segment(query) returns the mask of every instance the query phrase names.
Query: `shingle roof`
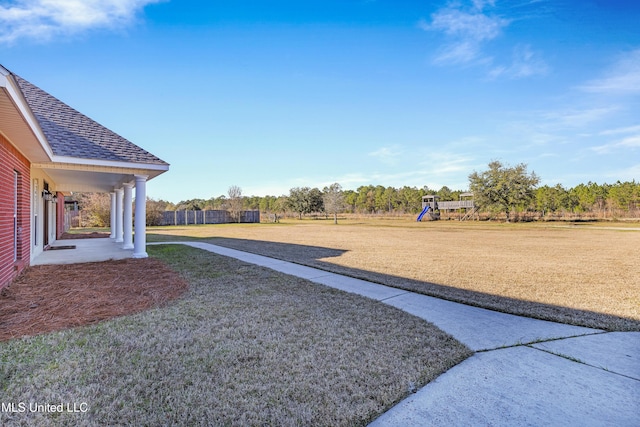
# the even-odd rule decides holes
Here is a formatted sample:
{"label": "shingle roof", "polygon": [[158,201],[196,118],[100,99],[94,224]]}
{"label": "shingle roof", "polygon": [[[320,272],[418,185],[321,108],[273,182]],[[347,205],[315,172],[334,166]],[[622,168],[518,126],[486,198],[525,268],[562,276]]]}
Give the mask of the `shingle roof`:
{"label": "shingle roof", "polygon": [[87,159],[150,164],[157,164],[168,165],[164,161],[96,122],[29,82],[16,75],[12,74],[33,114],[38,122],[52,150],[54,155]]}

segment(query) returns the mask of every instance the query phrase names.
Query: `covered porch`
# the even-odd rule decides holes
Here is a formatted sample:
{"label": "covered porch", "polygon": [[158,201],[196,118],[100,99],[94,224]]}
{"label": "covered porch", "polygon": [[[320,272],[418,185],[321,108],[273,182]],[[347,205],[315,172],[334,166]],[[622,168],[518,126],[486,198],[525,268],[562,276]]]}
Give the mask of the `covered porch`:
{"label": "covered porch", "polygon": [[[109,246],[103,246],[107,252],[104,259],[118,259],[123,257],[146,258],[146,182],[168,169],[165,165],[113,164],[107,165],[101,162],[83,160],[82,162],[53,162],[32,164],[32,176],[42,176],[44,183],[49,182],[48,188],[60,196],[81,192],[106,193],[110,194],[110,233]],[[59,200],[52,201],[55,197],[44,195],[42,201],[41,215],[45,218],[44,224],[64,221],[63,203]],[[56,240],[61,236],[57,235],[43,241],[48,242],[41,249],[33,247],[31,264],[35,265],[43,253],[52,252],[49,248],[71,245],[67,244],[68,240]],[[44,258],[62,259],[69,250],[55,250],[62,253],[54,255],[47,254]],[[116,250],[123,251],[127,256],[111,256],[111,246]],[[88,248],[96,246],[81,241],[77,248]],[[42,230],[34,229],[36,235],[42,233]],[[52,206],[57,202],[58,209]],[[48,228],[61,229],[57,226]],[[134,240],[134,229],[137,233]]]}
{"label": "covered porch", "polygon": [[[10,234],[10,256],[2,260],[0,267],[13,268],[13,264],[36,265],[48,259],[63,260],[81,252],[95,253],[99,248],[106,252],[101,258],[110,259],[126,257],[146,258],[146,182],[169,170],[169,164],[76,110],[28,81],[0,66],[0,134],[8,141],[6,145],[16,152],[20,167],[12,166],[10,171],[14,195],[11,206],[13,213]],[[72,244],[58,239],[64,228],[59,226],[64,220],[64,208],[63,197],[76,192],[110,193],[111,197],[111,238],[101,246],[98,242],[77,242],[75,250],[47,250],[53,246]]]}
{"label": "covered porch", "polygon": [[[133,257],[134,249],[123,249],[122,245],[109,238],[89,238],[87,239],[69,239],[59,240],[54,243],[49,250],[43,251],[32,260],[31,265],[34,266],[40,265],[69,264],[105,261],[129,258]],[[55,249],[60,247],[66,247],[63,249]]]}

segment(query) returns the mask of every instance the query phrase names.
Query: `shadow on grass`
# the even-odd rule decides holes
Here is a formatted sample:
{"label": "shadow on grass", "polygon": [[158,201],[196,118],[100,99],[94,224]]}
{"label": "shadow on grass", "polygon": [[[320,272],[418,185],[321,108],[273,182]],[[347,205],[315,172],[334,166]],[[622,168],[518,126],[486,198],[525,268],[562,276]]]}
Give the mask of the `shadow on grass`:
{"label": "shadow on grass", "polygon": [[612,331],[640,331],[640,321],[633,319],[601,313],[530,301],[474,291],[428,282],[338,265],[322,260],[328,258],[338,257],[348,251],[338,249],[315,246],[232,238],[214,237],[201,238],[188,236],[156,234],[148,233],[147,242],[178,241],[191,241],[204,242],[299,264],[343,275],[456,302],[511,314],[568,324]]}

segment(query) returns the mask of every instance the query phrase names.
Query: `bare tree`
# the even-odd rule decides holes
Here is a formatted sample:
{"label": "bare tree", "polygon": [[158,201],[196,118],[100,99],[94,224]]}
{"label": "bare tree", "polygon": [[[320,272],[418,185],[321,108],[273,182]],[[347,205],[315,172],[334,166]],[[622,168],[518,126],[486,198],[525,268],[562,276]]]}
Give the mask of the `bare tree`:
{"label": "bare tree", "polygon": [[239,223],[241,222],[241,216],[243,208],[243,201],[242,190],[239,186],[233,185],[228,188],[228,198],[227,202],[231,216]]}
{"label": "bare tree", "polygon": [[341,185],[337,183],[335,183],[330,186],[323,189],[323,200],[325,212],[334,216],[334,223],[337,224],[338,222],[337,215],[344,211],[345,204],[344,201],[344,197]]}
{"label": "bare tree", "polygon": [[151,198],[147,197],[146,206],[146,224],[149,226],[158,226],[162,224],[164,216],[164,212],[170,210],[172,204],[168,202],[161,200],[155,200]]}
{"label": "bare tree", "polygon": [[79,203],[82,214],[82,224],[79,224],[80,227],[107,227],[110,225],[111,201],[109,193],[76,193],[75,198]]}

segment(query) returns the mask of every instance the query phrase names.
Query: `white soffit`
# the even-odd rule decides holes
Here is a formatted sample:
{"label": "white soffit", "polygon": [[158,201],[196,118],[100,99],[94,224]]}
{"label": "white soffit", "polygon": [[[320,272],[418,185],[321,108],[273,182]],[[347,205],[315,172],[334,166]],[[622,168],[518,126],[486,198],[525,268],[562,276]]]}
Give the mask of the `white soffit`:
{"label": "white soffit", "polygon": [[[138,165],[140,168],[134,168],[132,164],[127,164],[129,168],[110,166],[103,166],[90,163],[96,163],[88,159],[85,164],[60,163],[32,163],[32,168],[43,170],[51,179],[55,185],[56,191],[71,192],[109,192],[125,183],[133,181],[135,175],[146,175],[150,179],[164,172],[169,167],[165,165]],[[158,170],[158,166],[164,166],[162,170]],[[148,166],[152,167],[153,169],[146,168]]]}

